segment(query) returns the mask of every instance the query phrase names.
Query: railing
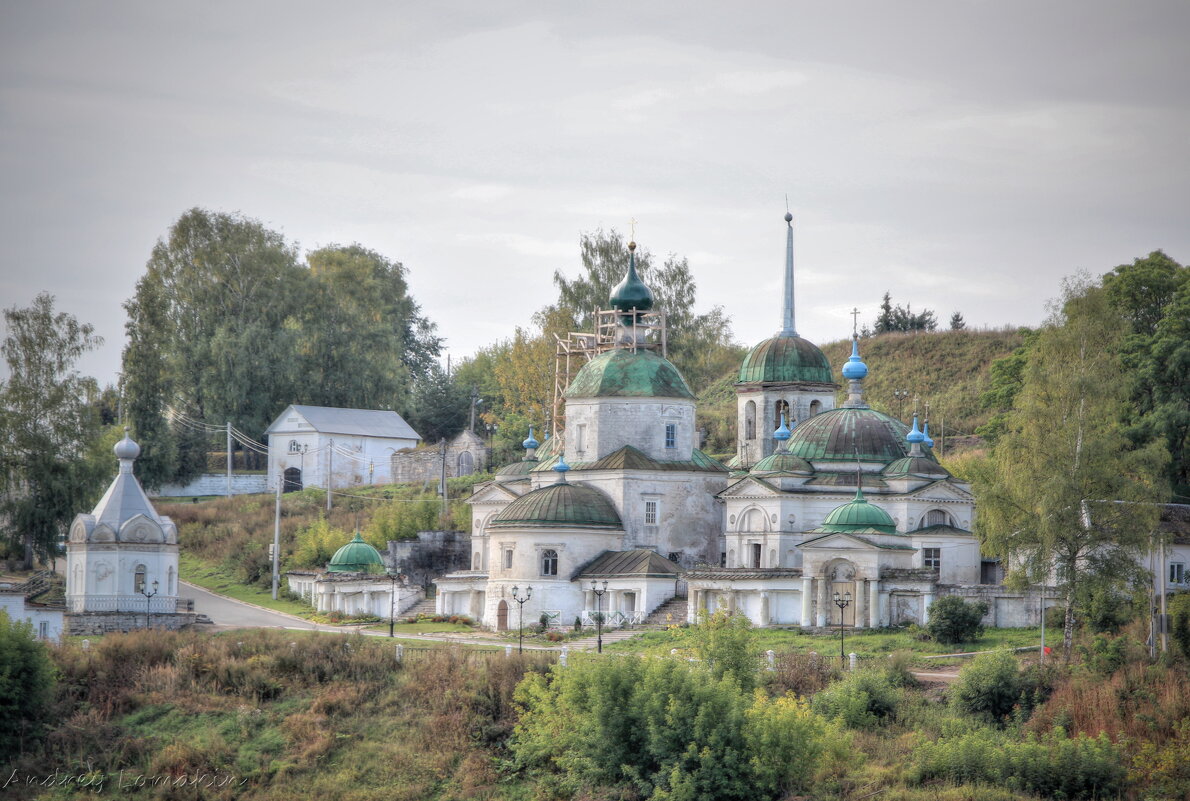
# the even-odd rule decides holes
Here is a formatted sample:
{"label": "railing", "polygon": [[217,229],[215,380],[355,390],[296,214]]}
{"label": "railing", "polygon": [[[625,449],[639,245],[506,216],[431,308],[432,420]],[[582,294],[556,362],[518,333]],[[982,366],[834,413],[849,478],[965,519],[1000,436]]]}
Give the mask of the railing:
{"label": "railing", "polygon": [[175,613],[178,609],[178,599],[174,597],[161,598],[157,597],[146,598],[142,595],[121,595],[117,596],[67,596],[67,608],[71,613],[92,612],[163,613]]}
{"label": "railing", "polygon": [[604,611],[584,610],[582,614],[582,621],[584,626],[595,626],[597,614],[602,616],[602,625],[606,628],[617,628],[629,625],[640,625],[647,616],[643,611],[623,612],[615,610]]}

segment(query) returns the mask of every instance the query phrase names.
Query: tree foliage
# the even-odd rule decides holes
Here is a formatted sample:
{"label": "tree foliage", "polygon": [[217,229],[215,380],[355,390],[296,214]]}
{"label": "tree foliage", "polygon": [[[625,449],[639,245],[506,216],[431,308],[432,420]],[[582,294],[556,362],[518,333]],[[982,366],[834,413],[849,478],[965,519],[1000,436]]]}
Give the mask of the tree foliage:
{"label": "tree foliage", "polygon": [[1121,582],[1136,573],[1134,553],[1145,544],[1157,516],[1156,502],[1165,499],[1164,469],[1167,457],[1163,443],[1155,442],[1137,448],[1122,433],[1127,387],[1119,379],[1121,368],[1118,346],[1123,326],[1103,290],[1084,281],[1068,283],[1063,301],[1037,339],[1029,355],[1007,430],[995,445],[996,480],[975,486],[982,503],[977,526],[989,550],[1025,572],[1031,580],[1056,579],[1065,600],[1064,644],[1068,655],[1078,604],[1087,602],[1086,593],[1093,586]]}
{"label": "tree foliage", "polygon": [[309,254],[306,264],[282,235],[247,217],[194,208],[182,215],[153,249],[145,273],[126,306],[128,342],[124,352],[124,385],[129,416],[146,452],[137,467],[142,480],[151,485],[187,478],[202,471],[207,444],[201,432],[170,426],[165,415],[169,407],[197,420],[219,424],[225,421],[259,438],[270,422],[288,403],[407,410],[413,380],[427,374],[439,350],[440,340],[409,294],[403,266],[359,245],[325,247]]}
{"label": "tree foliage", "polygon": [[[912,312],[911,304],[893,306],[891,300],[891,293],[886,292],[883,297],[879,313],[873,327],[874,333],[935,331],[937,327],[936,315],[932,310],[926,309],[916,313]],[[952,316],[952,329],[954,320]]]}
{"label": "tree foliage", "polygon": [[938,642],[949,644],[973,642],[983,634],[982,617],[988,613],[988,605],[982,601],[969,603],[957,596],[943,596],[932,604],[928,614],[927,631]]}
{"label": "tree foliage", "polygon": [[94,495],[109,464],[99,465],[83,457],[101,430],[97,386],[93,378],[80,375],[74,366],[78,358],[103,342],[89,325],[64,312],[55,312],[53,296],[42,292],[28,308],[12,308],[4,310],[7,332],[0,350],[8,367],[8,378],[0,383],[0,481],[4,484],[0,500],[0,523],[11,545],[23,547],[26,566],[31,568],[34,557],[48,558],[73,517]]}
{"label": "tree foliage", "polygon": [[54,683],[54,669],[44,645],[35,639],[30,622],[10,621],[5,611],[0,610],[0,719],[6,723],[0,729],[0,765],[4,765],[39,737],[46,719]]}

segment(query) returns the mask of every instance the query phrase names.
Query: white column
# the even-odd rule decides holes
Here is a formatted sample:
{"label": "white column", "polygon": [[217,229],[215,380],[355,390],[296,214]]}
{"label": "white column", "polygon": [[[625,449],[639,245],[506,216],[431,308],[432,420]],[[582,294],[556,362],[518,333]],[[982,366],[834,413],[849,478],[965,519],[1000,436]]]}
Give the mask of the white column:
{"label": "white column", "polygon": [[761,627],[765,627],[769,626],[771,620],[770,597],[768,592],[761,592],[761,598],[759,619],[756,624]]}
{"label": "white column", "polygon": [[881,613],[880,619],[882,627],[891,625],[891,612],[890,593],[882,589],[880,592],[880,598],[879,602]]}
{"label": "white column", "polygon": [[934,595],[932,592],[928,592],[923,595],[922,614],[921,624],[924,625],[928,622],[928,616],[929,610],[934,600]]}
{"label": "white column", "polygon": [[813,576],[804,576],[802,583],[802,599],[801,626],[807,629],[813,625],[812,617],[813,603]]}
{"label": "white column", "polygon": [[874,579],[869,581],[870,605],[870,610],[871,626],[874,628],[884,625],[881,604],[881,594],[879,590],[880,581]]}
{"label": "white column", "polygon": [[866,609],[866,604],[867,598],[865,593],[864,580],[857,578],[855,582],[855,588],[854,600],[855,604],[854,625],[854,629],[860,629],[865,627]]}
{"label": "white column", "polygon": [[832,603],[830,593],[831,582],[824,576],[819,579],[819,604],[817,614],[817,625],[821,628],[827,626],[829,619],[828,615],[829,605]]}

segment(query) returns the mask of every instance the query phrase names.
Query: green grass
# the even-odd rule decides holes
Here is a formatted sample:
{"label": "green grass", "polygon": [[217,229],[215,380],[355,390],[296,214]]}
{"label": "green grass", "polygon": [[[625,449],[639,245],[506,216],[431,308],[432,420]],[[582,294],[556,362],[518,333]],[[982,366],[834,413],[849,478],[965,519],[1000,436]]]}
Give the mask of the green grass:
{"label": "green grass", "polygon": [[[1013,629],[988,629],[978,641],[953,645],[945,645],[931,641],[919,641],[904,631],[884,630],[845,632],[844,649],[846,653],[856,653],[861,659],[885,656],[896,651],[906,651],[923,656],[1030,646],[1039,644],[1039,628],[1017,628]],[[833,656],[839,652],[838,634],[830,635],[805,634],[795,630],[771,629],[755,629],[756,641],[760,650],[773,650],[778,653],[791,652],[807,653],[812,651]],[[604,646],[607,651],[652,654],[667,654],[671,649],[692,650],[694,645],[694,630],[686,627],[674,627],[666,630],[642,632],[638,637]]]}
{"label": "green grass", "polygon": [[283,596],[274,601],[271,596],[271,589],[241,584],[222,566],[206,562],[192,555],[182,552],[179,557],[179,574],[181,579],[213,592],[238,600],[258,605],[266,608],[307,618],[314,614],[314,608],[304,603]]}
{"label": "green grass", "polygon": [[[453,633],[476,632],[475,628],[466,624],[445,622],[437,623],[432,622],[404,623],[397,622],[393,628],[397,635],[403,634]],[[389,624],[385,622],[368,626],[369,630],[388,632]]]}

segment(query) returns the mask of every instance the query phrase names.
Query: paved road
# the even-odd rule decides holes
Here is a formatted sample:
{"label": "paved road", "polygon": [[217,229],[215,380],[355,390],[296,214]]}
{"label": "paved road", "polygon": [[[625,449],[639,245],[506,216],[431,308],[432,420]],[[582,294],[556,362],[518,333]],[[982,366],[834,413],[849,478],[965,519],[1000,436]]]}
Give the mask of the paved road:
{"label": "paved road", "polygon": [[242,627],[289,628],[311,630],[323,630],[334,631],[337,627],[323,627],[297,617],[264,609],[225,597],[181,580],[181,596],[194,599],[194,611],[208,616],[215,624],[230,627]]}

